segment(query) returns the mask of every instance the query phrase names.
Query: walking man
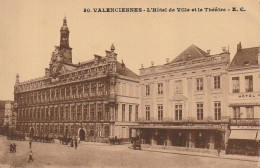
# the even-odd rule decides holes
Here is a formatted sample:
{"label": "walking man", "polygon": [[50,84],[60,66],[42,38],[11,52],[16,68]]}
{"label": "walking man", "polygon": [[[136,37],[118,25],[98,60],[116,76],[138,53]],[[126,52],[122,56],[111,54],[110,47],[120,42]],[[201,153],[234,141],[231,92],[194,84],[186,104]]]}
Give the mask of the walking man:
{"label": "walking man", "polygon": [[32,152],[33,151],[30,151],[29,156],[28,162],[31,161],[33,161]]}
{"label": "walking man", "polygon": [[221,148],[222,147],[217,147],[217,152],[219,157],[220,156]]}
{"label": "walking man", "polygon": [[29,143],[30,149],[32,145],[32,140],[30,140]]}
{"label": "walking man", "polygon": [[76,139],[75,139],[74,143],[75,141],[75,150],[77,147],[78,143]]}
{"label": "walking man", "polygon": [[16,152],[16,146],[17,146],[14,142],[13,147],[13,152]]}
{"label": "walking man", "polygon": [[11,143],[9,146],[10,153],[14,152],[13,151],[13,145]]}

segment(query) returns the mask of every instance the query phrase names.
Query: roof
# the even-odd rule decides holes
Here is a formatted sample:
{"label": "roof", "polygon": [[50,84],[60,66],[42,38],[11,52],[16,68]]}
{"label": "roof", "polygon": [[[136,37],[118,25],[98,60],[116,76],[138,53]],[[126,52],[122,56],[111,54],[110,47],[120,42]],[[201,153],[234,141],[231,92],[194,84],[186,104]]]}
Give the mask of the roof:
{"label": "roof", "polygon": [[126,67],[125,68],[125,64],[123,63],[121,63],[117,62],[117,73],[120,75],[129,77],[134,78],[139,78],[139,76],[135,73]]}
{"label": "roof", "polygon": [[230,68],[235,68],[247,66],[257,65],[258,63],[258,56],[260,49],[260,47],[254,47],[252,48],[246,48],[238,50],[233,59],[230,65]]}
{"label": "roof", "polygon": [[176,62],[187,61],[193,59],[195,59],[207,56],[208,54],[204,51],[196,46],[192,44],[192,45],[185,50],[174,59],[171,61],[172,63]]}

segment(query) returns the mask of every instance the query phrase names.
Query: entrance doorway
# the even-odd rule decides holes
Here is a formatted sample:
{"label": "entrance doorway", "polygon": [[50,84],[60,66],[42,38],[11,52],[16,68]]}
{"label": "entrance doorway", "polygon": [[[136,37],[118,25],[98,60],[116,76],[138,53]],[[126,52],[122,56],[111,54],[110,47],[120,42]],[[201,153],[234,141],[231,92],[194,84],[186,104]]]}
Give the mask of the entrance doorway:
{"label": "entrance doorway", "polygon": [[85,133],[84,129],[80,129],[79,134],[80,140],[83,141],[85,140]]}

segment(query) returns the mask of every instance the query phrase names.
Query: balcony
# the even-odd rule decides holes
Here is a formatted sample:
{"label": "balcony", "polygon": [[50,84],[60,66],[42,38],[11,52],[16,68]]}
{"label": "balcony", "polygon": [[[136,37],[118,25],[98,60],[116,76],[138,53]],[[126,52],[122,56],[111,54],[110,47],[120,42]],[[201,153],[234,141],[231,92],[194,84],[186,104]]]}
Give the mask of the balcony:
{"label": "balcony", "polygon": [[232,118],[231,117],[230,122],[231,127],[232,125],[235,126],[233,125],[238,126],[255,126],[260,125],[260,118]]}

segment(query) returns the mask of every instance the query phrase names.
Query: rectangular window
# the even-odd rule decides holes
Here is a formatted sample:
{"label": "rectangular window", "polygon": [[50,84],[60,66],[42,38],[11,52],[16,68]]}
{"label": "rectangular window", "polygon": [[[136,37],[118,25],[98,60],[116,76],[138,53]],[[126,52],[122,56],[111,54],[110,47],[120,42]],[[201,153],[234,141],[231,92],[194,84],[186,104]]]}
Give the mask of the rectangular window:
{"label": "rectangular window", "polygon": [[110,119],[109,106],[109,104],[105,104],[105,112],[106,120],[109,121]]}
{"label": "rectangular window", "polygon": [[83,112],[83,120],[89,120],[88,113],[88,109],[89,105],[84,105],[83,109],[84,107]]}
{"label": "rectangular window", "polygon": [[59,120],[61,120],[61,122],[64,118],[63,113],[64,115],[64,107],[62,105],[60,108],[60,115]]}
{"label": "rectangular window", "polygon": [[146,86],[146,94],[147,96],[150,95],[150,85],[146,85],[145,88]]}
{"label": "rectangular window", "polygon": [[239,119],[241,115],[240,114],[240,107],[233,107],[233,118]]}
{"label": "rectangular window", "polygon": [[97,118],[98,122],[99,121],[103,119],[102,113],[103,109],[103,105],[102,104],[98,104],[97,115],[98,115]]}
{"label": "rectangular window", "polygon": [[125,121],[125,104],[122,104],[122,121]]}
{"label": "rectangular window", "polygon": [[129,105],[129,121],[131,121],[132,115],[132,105]]}
{"label": "rectangular window", "polygon": [[203,103],[197,103],[197,120],[203,120]]}
{"label": "rectangular window", "polygon": [[90,120],[95,120],[95,110],[96,112],[95,108],[95,104],[91,104],[90,107]]}
{"label": "rectangular window", "polygon": [[91,96],[96,96],[96,93],[97,87],[95,83],[94,83],[92,84],[91,85]]}
{"label": "rectangular window", "polygon": [[71,91],[70,87],[66,87],[66,96],[68,100],[70,97]]}
{"label": "rectangular window", "polygon": [[65,111],[66,109],[66,120],[69,120],[70,119],[69,112],[69,106],[66,106]]}
{"label": "rectangular window", "polygon": [[56,122],[59,118],[59,107],[55,107],[55,109],[54,120],[56,120]]}
{"label": "rectangular window", "polygon": [[245,91],[248,92],[253,92],[253,76],[245,76]]}
{"label": "rectangular window", "polygon": [[175,93],[178,94],[182,94],[183,92],[183,87],[182,82],[180,79],[179,81],[175,81]]}
{"label": "rectangular window", "polygon": [[163,120],[163,105],[158,105],[158,120],[161,121]]}
{"label": "rectangular window", "polygon": [[77,107],[77,120],[82,120],[82,107],[83,106],[79,105]]}
{"label": "rectangular window", "polygon": [[175,105],[175,120],[182,120],[182,105]]}
{"label": "rectangular window", "polygon": [[49,107],[46,107],[45,111],[46,109],[45,113],[46,111],[46,119],[48,122],[49,118]]}
{"label": "rectangular window", "polygon": [[214,89],[220,89],[220,76],[214,76]]}
{"label": "rectangular window", "polygon": [[138,105],[136,105],[135,110],[135,120],[137,123],[138,119]]}
{"label": "rectangular window", "polygon": [[246,117],[249,118],[254,118],[254,108],[252,107],[246,107]]}
{"label": "rectangular window", "polygon": [[89,89],[90,91],[89,87],[90,88],[88,83],[85,83],[84,86],[84,96],[87,97],[89,96]]}
{"label": "rectangular window", "polygon": [[239,77],[232,77],[233,93],[236,93],[240,92],[240,88]]}
{"label": "rectangular window", "polygon": [[115,121],[118,121],[118,104],[116,104],[115,107]]}
{"label": "rectangular window", "polygon": [[71,106],[71,120],[74,121],[75,119],[75,106]]}
{"label": "rectangular window", "polygon": [[197,78],[196,81],[196,85],[197,91],[202,91],[203,89],[203,78]]}
{"label": "rectangular window", "polygon": [[145,106],[146,110],[146,121],[150,121],[150,106]]}
{"label": "rectangular window", "polygon": [[163,83],[158,83],[158,94],[163,94]]}
{"label": "rectangular window", "polygon": [[215,120],[221,120],[221,103],[219,102],[214,102],[214,108],[215,116]]}
{"label": "rectangular window", "polygon": [[83,88],[81,84],[79,85],[78,86],[78,97],[82,97],[83,92]]}
{"label": "rectangular window", "polygon": [[105,137],[109,137],[110,133],[110,127],[109,126],[105,126]]}

